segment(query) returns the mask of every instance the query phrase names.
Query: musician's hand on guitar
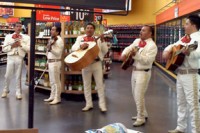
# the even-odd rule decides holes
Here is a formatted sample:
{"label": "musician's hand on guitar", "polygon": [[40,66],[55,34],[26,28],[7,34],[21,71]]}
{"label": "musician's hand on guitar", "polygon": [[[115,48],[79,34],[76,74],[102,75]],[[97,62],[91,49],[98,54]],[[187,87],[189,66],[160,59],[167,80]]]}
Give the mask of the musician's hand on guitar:
{"label": "musician's hand on guitar", "polygon": [[164,60],[168,60],[171,56],[172,53],[169,51],[164,51],[162,55],[162,57]]}
{"label": "musician's hand on guitar", "polygon": [[84,43],[80,45],[80,49],[84,50],[88,48],[89,44],[88,43]]}
{"label": "musician's hand on guitar", "polygon": [[132,51],[130,52],[131,56],[135,56],[136,55],[136,51]]}
{"label": "musician's hand on guitar", "polygon": [[127,57],[126,55],[121,55],[120,58],[121,61],[125,61]]}
{"label": "musician's hand on guitar", "polygon": [[19,41],[17,41],[16,44],[18,47],[21,47],[21,42]]}
{"label": "musician's hand on guitar", "polygon": [[47,47],[47,51],[50,52],[52,48],[51,49],[51,45],[48,44]]}
{"label": "musician's hand on guitar", "polygon": [[190,52],[188,48],[186,46],[182,51],[182,53],[188,56],[190,55]]}
{"label": "musician's hand on guitar", "polygon": [[105,41],[104,34],[103,34],[99,36],[101,37],[100,38],[101,42],[104,42]]}
{"label": "musician's hand on guitar", "polygon": [[15,48],[19,46],[20,42],[14,42],[16,43],[12,44],[11,48]]}

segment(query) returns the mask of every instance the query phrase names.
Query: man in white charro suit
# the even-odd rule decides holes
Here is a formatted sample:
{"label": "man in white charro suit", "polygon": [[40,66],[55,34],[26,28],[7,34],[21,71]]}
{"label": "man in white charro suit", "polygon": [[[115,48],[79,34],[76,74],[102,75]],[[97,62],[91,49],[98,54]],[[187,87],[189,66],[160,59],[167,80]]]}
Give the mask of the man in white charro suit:
{"label": "man in white charro suit", "polygon": [[[200,68],[199,64],[200,54],[200,31],[199,33],[200,25],[200,17],[196,15],[190,15],[186,20],[185,26],[184,27],[186,36],[182,38],[177,42],[166,47],[163,53],[163,57],[164,59],[168,59],[170,58],[173,46],[176,46],[181,45],[185,46],[181,53],[185,55],[185,56],[184,60],[181,66],[178,67],[177,72],[177,80],[176,84],[177,94],[177,100],[178,112],[177,125],[176,129],[168,131],[168,133],[186,133],[187,123],[187,119],[189,115],[191,119],[191,131],[188,133],[200,133],[200,115],[199,100],[198,96],[200,87],[198,82],[199,78],[198,72],[198,68]],[[196,50],[190,51],[187,47],[192,44],[196,44],[194,43],[198,44],[198,46]]]}
{"label": "man in white charro suit", "polygon": [[[126,47],[122,53],[121,57],[123,61],[127,58],[128,55],[131,51],[132,58],[135,60],[133,65],[132,78],[131,77],[132,91],[133,95],[136,105],[137,111],[137,115],[136,117],[132,117],[132,119],[136,120],[133,124],[133,126],[141,126],[145,124],[146,120],[145,120],[148,116],[145,105],[145,94],[148,87],[149,82],[151,75],[151,70],[153,62],[155,59],[157,52],[157,47],[155,43],[152,39],[153,34],[153,30],[152,27],[145,25],[147,26],[143,26],[140,32],[140,38],[135,40],[130,46]],[[138,47],[139,49],[137,53],[137,50],[132,50],[136,48],[134,47]]]}
{"label": "man in white charro suit", "polygon": [[51,29],[51,38],[47,46],[47,53],[49,76],[50,83],[51,87],[51,91],[50,96],[48,99],[44,99],[45,102],[49,102],[50,105],[54,105],[60,103],[61,101],[61,81],[60,77],[61,71],[61,58],[63,53],[64,45],[62,38],[60,36],[61,28],[58,26],[53,26]]}
{"label": "man in white charro suit", "polygon": [[16,98],[19,100],[23,99],[22,98],[21,78],[22,71],[23,59],[25,55],[29,50],[30,52],[30,37],[27,35],[20,33],[22,29],[22,24],[18,22],[16,22],[14,28],[15,32],[12,34],[7,35],[5,38],[4,45],[1,47],[3,47],[2,51],[7,53],[7,65],[5,77],[5,86],[3,90],[3,92],[1,96],[2,98],[6,98],[9,92],[9,87],[11,80],[11,79],[14,75],[12,74],[15,74],[17,83],[16,84]]}
{"label": "man in white charro suit", "polygon": [[[82,73],[84,88],[84,94],[86,102],[86,106],[81,110],[83,111],[87,111],[93,108],[93,104],[91,94],[91,86],[92,74],[94,77],[95,81],[99,99],[99,107],[102,112],[106,112],[107,111],[105,97],[105,89],[103,81],[103,72],[102,63],[104,56],[108,51],[108,48],[107,43],[104,42],[104,39],[103,34],[100,39],[96,41],[100,50],[98,54],[98,56],[93,63],[82,69]],[[85,30],[86,31],[86,35],[79,36],[77,39],[75,43],[72,47],[72,51],[75,51],[79,49],[83,49],[87,48],[89,44],[86,41],[84,44],[84,38],[88,38],[86,37],[92,38],[90,37],[94,38],[95,27],[92,23],[88,23]]]}

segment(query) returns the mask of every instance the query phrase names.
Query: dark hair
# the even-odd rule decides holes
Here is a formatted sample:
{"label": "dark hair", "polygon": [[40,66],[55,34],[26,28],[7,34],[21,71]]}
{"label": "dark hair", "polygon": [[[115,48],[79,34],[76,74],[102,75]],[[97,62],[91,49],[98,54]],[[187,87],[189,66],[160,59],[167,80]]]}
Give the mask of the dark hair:
{"label": "dark hair", "polygon": [[154,35],[154,27],[149,25],[144,25],[144,26],[149,28],[149,30],[152,34],[152,38]]}
{"label": "dark hair", "polygon": [[86,26],[91,25],[94,29],[94,31],[96,27],[95,26],[93,23],[89,23],[85,26],[88,27]]}
{"label": "dark hair", "polygon": [[191,15],[186,18],[189,19],[191,23],[192,24],[196,26],[197,30],[199,30],[200,28],[200,17],[197,15]]}
{"label": "dark hair", "polygon": [[61,32],[61,27],[59,27],[55,25],[52,27],[56,27],[56,33],[57,31],[59,36]]}
{"label": "dark hair", "polygon": [[14,27],[18,24],[22,25],[22,23],[20,22],[16,22],[14,25]]}

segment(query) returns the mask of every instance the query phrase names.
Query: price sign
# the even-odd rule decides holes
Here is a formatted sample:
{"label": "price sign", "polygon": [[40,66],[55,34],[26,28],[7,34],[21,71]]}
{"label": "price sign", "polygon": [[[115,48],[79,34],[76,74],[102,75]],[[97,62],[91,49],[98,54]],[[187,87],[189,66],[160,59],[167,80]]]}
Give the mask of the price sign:
{"label": "price sign", "polygon": [[[93,11],[93,9],[82,9],[72,8],[71,6],[71,10],[74,10],[70,12],[70,20],[73,21],[94,21],[94,15],[92,13],[88,13],[88,10],[89,11]],[[81,12],[83,11],[87,11],[87,12]]]}
{"label": "price sign", "polygon": [[96,15],[95,18],[96,21],[102,21],[103,20],[103,16],[101,15]]}

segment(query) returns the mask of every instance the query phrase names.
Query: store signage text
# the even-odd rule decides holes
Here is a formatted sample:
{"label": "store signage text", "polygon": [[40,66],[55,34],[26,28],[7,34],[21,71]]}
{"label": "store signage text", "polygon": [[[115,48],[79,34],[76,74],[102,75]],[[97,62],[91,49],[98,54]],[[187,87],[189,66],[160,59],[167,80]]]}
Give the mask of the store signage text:
{"label": "store signage text", "polygon": [[60,19],[60,18],[53,16],[47,15],[49,14],[43,14],[43,20],[46,21],[59,21]]}
{"label": "store signage text", "polygon": [[[36,19],[37,21],[41,21],[56,22],[60,22],[60,12],[49,11],[41,10],[37,10],[36,15]],[[60,6],[45,5],[36,4],[36,7],[43,8],[49,8],[56,9],[60,9]]]}
{"label": "store signage text", "polygon": [[71,8],[71,10],[74,10],[70,12],[70,20],[75,21],[73,20],[78,21],[94,21],[94,15],[92,13],[88,13],[92,11],[93,13],[93,9],[83,9]]}

